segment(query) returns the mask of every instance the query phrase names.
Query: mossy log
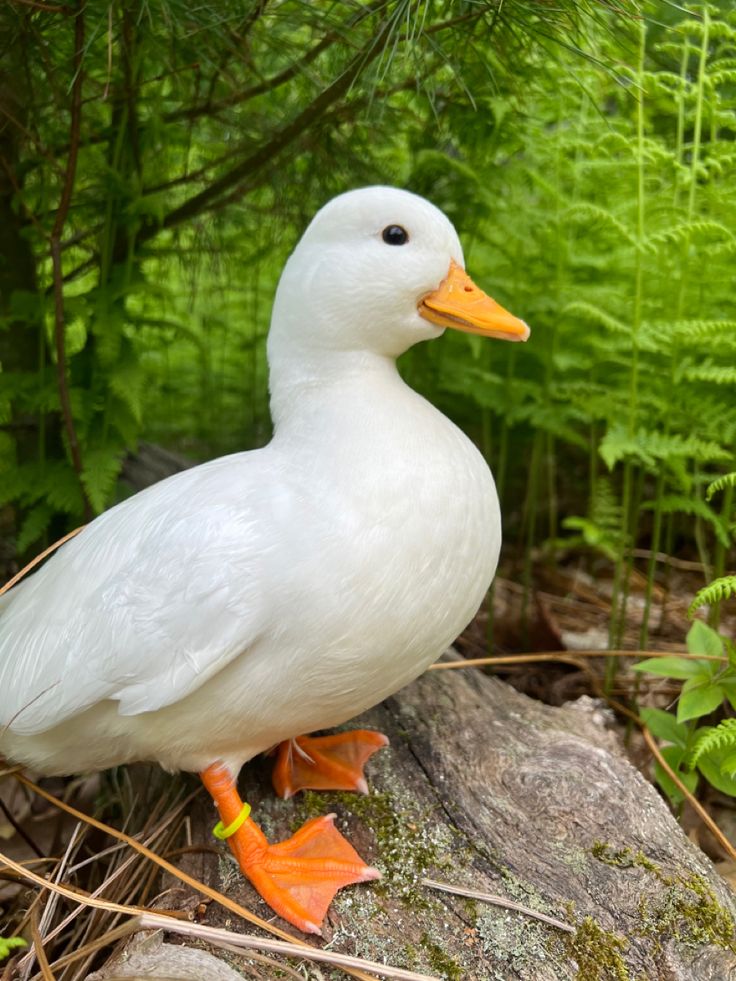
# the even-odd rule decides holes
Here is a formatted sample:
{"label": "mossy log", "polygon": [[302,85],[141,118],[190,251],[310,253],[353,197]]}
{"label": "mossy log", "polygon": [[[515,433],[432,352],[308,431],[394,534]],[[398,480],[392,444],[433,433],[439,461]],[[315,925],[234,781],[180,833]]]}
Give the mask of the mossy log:
{"label": "mossy log", "polygon": [[[601,979],[724,981],[736,978],[736,942],[733,894],[705,856],[685,836],[656,791],[626,759],[605,709],[586,697],[563,709],[540,704],[474,669],[431,672],[354,722],[386,732],[392,743],[369,762],[370,795],[305,793],[289,801],[277,800],[270,787],[268,758],[254,761],[243,770],[241,788],[271,841],[285,838],[306,818],[334,810],[339,826],[365,859],[383,869],[383,881],[343,890],[332,905],[324,934],[332,949],[420,971],[439,978],[486,981],[493,979]],[[189,870],[267,919],[271,912],[234,867],[224,846],[219,859],[210,854],[186,858]],[[577,932],[568,934],[521,913],[433,891],[420,883],[424,877],[495,894],[572,924]],[[195,839],[209,842],[215,813],[203,797],[194,815]],[[213,905],[208,908],[207,922],[240,928]],[[249,962],[247,977],[275,978],[274,969]],[[315,978],[342,977],[321,967]],[[236,970],[239,959],[222,954]]]}

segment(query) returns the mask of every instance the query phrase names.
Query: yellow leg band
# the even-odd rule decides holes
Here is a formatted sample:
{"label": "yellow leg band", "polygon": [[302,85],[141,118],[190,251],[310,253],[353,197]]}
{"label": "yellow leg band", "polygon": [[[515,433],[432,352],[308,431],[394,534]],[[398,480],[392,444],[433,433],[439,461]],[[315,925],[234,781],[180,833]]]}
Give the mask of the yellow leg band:
{"label": "yellow leg band", "polygon": [[248,803],[244,803],[241,812],[231,824],[224,828],[222,821],[218,822],[212,832],[215,837],[221,840],[225,840],[233,835],[242,826],[249,816],[251,811],[251,807]]}

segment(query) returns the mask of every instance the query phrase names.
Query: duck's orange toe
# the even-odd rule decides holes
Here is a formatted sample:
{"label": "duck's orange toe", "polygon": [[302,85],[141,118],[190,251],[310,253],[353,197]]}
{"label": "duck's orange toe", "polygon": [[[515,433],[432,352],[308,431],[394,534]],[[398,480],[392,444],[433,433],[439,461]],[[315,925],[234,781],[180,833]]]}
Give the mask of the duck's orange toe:
{"label": "duck's orange toe", "polygon": [[[380,877],[379,871],[365,864],[354,849],[334,826],[334,814],[310,820],[288,840],[268,847],[255,861],[241,862],[241,868],[267,903],[282,917],[305,932],[321,934],[321,923],[337,890],[352,883],[369,881]],[[233,850],[238,857],[237,842],[233,842]]]}
{"label": "duck's orange toe", "polygon": [[368,789],[364,774],[364,767],[368,759],[378,750],[388,745],[389,739],[380,732],[368,730],[355,730],[319,737],[301,736],[281,743],[278,748],[278,756],[273,772],[273,785],[279,796],[287,799],[302,789],[323,790],[345,790],[367,793]]}

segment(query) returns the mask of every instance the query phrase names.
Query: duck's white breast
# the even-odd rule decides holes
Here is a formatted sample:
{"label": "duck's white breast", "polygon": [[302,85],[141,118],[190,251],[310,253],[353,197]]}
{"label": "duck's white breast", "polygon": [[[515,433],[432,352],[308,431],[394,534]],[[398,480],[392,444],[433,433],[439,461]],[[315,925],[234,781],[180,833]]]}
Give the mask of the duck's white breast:
{"label": "duck's white breast", "polygon": [[[303,405],[300,430],[279,434],[273,448],[289,456],[288,480],[270,503],[270,520],[278,538],[287,544],[288,556],[276,549],[267,555],[269,581],[275,584],[273,630],[227,670],[228,682],[215,678],[192,698],[207,698],[207,688],[221,687],[220,706],[242,720],[243,732],[262,734],[255,752],[289,736],[339,724],[388,696],[418,675],[444,651],[476,613],[495,571],[500,545],[500,517],[493,477],[477,449],[454,424],[399,381],[400,400],[393,385],[334,393],[334,416],[323,391],[313,414]],[[317,445],[308,434],[325,433]],[[248,709],[243,711],[243,693],[247,693]]]}

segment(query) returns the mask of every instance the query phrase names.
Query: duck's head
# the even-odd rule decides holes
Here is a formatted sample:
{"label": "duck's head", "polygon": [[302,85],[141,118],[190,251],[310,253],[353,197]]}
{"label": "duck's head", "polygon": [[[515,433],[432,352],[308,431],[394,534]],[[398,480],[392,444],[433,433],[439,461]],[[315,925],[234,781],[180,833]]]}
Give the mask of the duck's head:
{"label": "duck's head", "polygon": [[439,336],[446,326],[515,341],[526,340],[530,329],[487,296],[465,275],[462,249],[453,225],[439,209],[418,195],[391,187],[374,186],[348,192],[333,199],[316,214],[285,266],[276,295],[270,346],[288,344],[301,355],[329,351],[366,351],[395,358],[417,342]]}

